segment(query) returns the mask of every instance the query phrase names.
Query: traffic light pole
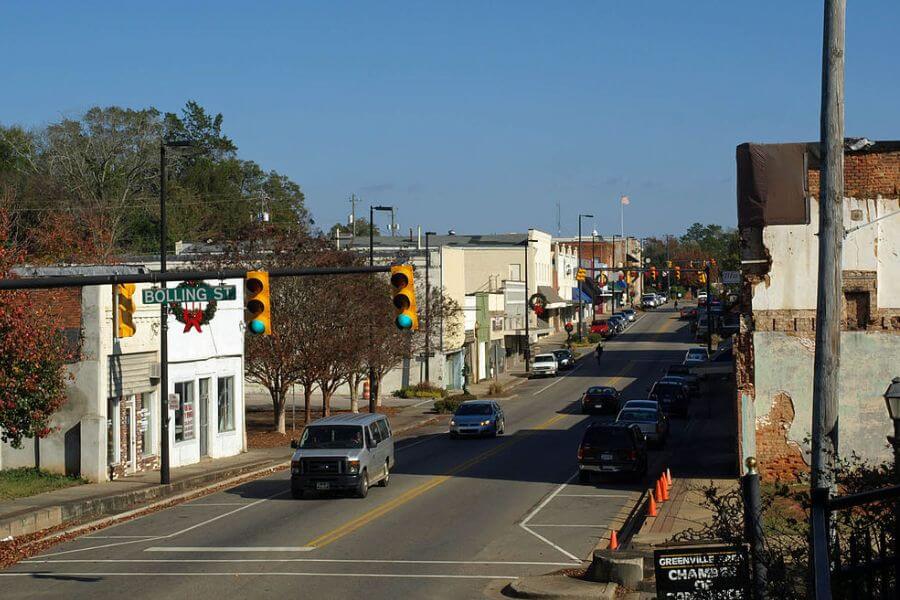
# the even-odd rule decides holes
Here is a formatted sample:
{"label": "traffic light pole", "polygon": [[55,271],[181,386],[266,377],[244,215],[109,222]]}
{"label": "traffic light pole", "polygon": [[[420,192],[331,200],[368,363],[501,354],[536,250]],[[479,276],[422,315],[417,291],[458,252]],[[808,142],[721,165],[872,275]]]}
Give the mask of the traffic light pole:
{"label": "traffic light pole", "polygon": [[[160,399],[160,485],[170,484],[170,453],[169,430],[168,385],[168,306],[164,301],[160,306]],[[166,221],[166,145],[164,141],[160,146],[160,264],[160,273],[167,273],[166,250],[167,226]],[[163,281],[163,288],[167,287]]]}
{"label": "traffic light pole", "polygon": [[707,262],[704,269],[706,284],[706,295],[707,331],[707,352],[712,353],[712,333],[711,310],[711,284],[710,277],[711,273],[710,264]]}

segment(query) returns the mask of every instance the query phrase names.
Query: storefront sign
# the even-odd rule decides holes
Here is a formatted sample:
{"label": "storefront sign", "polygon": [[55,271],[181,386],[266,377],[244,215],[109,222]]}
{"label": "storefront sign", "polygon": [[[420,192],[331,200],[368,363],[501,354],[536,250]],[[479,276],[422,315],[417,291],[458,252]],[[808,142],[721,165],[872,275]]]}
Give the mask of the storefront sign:
{"label": "storefront sign", "polygon": [[656,550],[654,556],[657,596],[661,600],[692,600],[697,599],[720,600],[739,600],[751,598],[747,585],[750,579],[747,552],[742,546],[721,546],[684,547]]}
{"label": "storefront sign", "polygon": [[183,422],[184,440],[193,439],[194,435],[194,418],[193,403],[185,403],[183,410]]}
{"label": "storefront sign", "polygon": [[168,395],[168,409],[174,411],[178,410],[180,407],[180,399],[178,394],[173,393]]}
{"label": "storefront sign", "polygon": [[144,304],[178,303],[185,302],[203,302],[236,300],[236,287],[232,285],[209,286],[205,284],[194,286],[181,285],[171,288],[150,288],[142,290],[142,300]]}

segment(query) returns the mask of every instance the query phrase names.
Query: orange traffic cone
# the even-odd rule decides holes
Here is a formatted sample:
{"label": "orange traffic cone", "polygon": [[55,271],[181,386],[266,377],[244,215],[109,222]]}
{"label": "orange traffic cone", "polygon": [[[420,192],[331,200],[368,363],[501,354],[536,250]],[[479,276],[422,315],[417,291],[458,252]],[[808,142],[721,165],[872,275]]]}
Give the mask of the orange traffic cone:
{"label": "orange traffic cone", "polygon": [[667,468],[665,472],[665,476],[667,481],[668,487],[671,487],[673,484],[671,473],[669,468]]}
{"label": "orange traffic cone", "polygon": [[658,513],[657,505],[654,499],[654,494],[651,492],[649,497],[648,516],[657,517]]}
{"label": "orange traffic cone", "polygon": [[664,502],[669,500],[668,486],[664,483],[662,483],[661,488]]}
{"label": "orange traffic cone", "polygon": [[617,530],[611,530],[610,535],[609,550],[617,550],[619,546],[617,538]]}
{"label": "orange traffic cone", "polygon": [[655,492],[656,498],[658,503],[662,503],[664,500],[662,489],[661,480],[656,480]]}

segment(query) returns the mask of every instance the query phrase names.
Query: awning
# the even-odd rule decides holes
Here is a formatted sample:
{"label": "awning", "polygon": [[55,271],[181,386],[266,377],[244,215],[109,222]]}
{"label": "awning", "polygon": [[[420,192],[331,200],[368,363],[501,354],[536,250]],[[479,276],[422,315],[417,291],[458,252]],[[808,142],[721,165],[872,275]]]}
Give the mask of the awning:
{"label": "awning", "polygon": [[576,286],[573,290],[573,297],[576,299],[575,302],[579,302],[580,297],[580,302],[585,303],[590,303],[594,302],[590,295],[586,292],[581,290]]}
{"label": "awning", "polygon": [[595,280],[591,279],[587,279],[583,282],[583,286],[586,292],[591,298],[593,303],[593,299],[599,297],[603,294],[599,285]]}
{"label": "awning", "polygon": [[548,309],[561,308],[568,306],[569,302],[562,298],[554,288],[550,286],[538,286],[537,291],[547,299],[547,305],[544,307]]}

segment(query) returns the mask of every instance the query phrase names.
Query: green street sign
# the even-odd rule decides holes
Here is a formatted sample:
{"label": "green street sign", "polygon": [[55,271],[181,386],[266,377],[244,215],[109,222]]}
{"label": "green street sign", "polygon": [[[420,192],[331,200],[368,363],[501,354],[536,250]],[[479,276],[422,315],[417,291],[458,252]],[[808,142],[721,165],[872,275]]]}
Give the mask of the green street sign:
{"label": "green street sign", "polygon": [[155,304],[170,303],[223,301],[236,299],[236,287],[231,285],[213,286],[204,284],[194,287],[149,288],[142,291],[142,303],[147,304]]}

